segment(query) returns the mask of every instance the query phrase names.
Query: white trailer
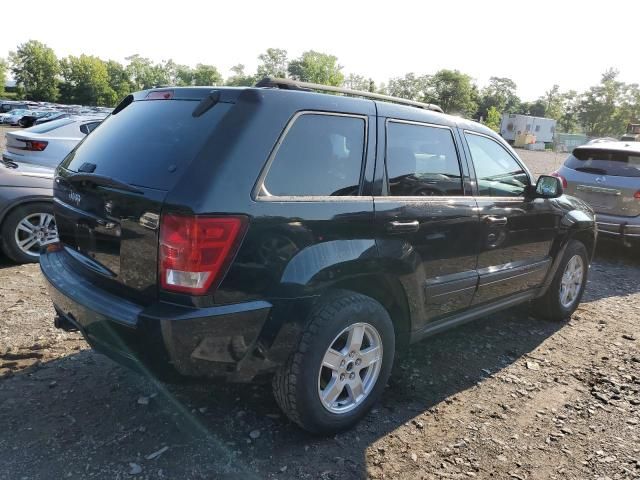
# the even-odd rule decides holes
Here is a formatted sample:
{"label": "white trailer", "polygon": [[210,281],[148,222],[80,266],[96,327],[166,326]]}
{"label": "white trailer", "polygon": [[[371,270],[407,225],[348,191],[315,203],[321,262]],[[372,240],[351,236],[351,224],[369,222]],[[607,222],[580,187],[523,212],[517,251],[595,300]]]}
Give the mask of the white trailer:
{"label": "white trailer", "polygon": [[516,114],[503,114],[500,127],[500,133],[503,138],[510,142],[515,141],[517,135],[530,133],[536,137],[536,144],[541,142],[548,143],[553,142],[556,126],[556,120],[542,117],[538,117]]}

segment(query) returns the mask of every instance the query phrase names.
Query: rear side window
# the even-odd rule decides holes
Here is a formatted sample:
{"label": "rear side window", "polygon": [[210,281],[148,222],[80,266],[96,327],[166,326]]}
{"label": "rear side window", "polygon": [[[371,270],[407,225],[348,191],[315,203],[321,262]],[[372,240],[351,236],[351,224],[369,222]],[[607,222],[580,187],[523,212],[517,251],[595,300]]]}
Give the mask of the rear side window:
{"label": "rear side window", "polygon": [[363,118],[357,117],[306,113],[297,118],[286,134],[272,161],[260,192],[260,196],[340,196],[357,195],[359,191],[360,178],[364,149],[366,123]]}
{"label": "rear side window", "polygon": [[78,147],[63,161],[62,166],[72,171],[77,171],[84,163],[95,164],[94,173],[110,177],[135,185],[163,190],[170,189],[182,173],[201,150],[223,116],[228,110],[224,108],[224,104],[217,105],[199,117],[193,117],[192,113],[199,101],[181,100],[144,100],[133,102],[115,115],[106,118],[94,132],[86,137]]}
{"label": "rear side window", "polygon": [[504,147],[490,138],[470,133],[465,134],[470,151],[476,174],[479,193],[480,196],[497,196],[502,197],[519,196],[523,194],[526,186],[529,182],[528,174],[523,169]]}
{"label": "rear side window", "polygon": [[391,196],[456,196],[463,195],[461,172],[457,154],[451,130],[447,128],[434,127],[396,122],[389,122],[387,126],[387,141],[386,160],[387,172],[389,180],[389,192]]}
{"label": "rear side window", "polygon": [[74,122],[74,120],[67,118],[62,118],[64,119],[55,120],[31,127],[25,131],[41,134],[49,132],[61,127],[65,126]]}
{"label": "rear side window", "polygon": [[565,160],[565,166],[578,171],[600,175],[605,175],[627,177],[640,177],[640,153],[619,151],[611,151],[600,149],[577,149]]}

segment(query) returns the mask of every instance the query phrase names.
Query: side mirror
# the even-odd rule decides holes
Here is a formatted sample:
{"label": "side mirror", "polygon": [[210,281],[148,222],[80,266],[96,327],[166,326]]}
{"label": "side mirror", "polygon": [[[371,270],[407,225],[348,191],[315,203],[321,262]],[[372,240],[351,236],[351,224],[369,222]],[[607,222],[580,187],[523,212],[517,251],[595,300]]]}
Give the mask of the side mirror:
{"label": "side mirror", "polygon": [[541,175],[538,179],[536,184],[535,191],[535,196],[539,198],[556,198],[562,196],[564,191],[561,179],[553,176],[545,175]]}

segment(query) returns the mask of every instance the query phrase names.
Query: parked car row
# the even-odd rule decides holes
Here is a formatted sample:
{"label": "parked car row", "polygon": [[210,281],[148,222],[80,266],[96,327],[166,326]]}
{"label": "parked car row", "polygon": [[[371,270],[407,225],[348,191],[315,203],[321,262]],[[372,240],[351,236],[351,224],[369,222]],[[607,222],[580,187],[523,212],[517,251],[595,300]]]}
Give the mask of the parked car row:
{"label": "parked car row", "polygon": [[5,101],[0,103],[0,124],[4,124],[28,128],[34,125],[44,123],[61,118],[73,115],[84,115],[97,116],[105,118],[113,109],[102,107],[85,107],[77,105],[64,105],[45,102],[25,102]]}

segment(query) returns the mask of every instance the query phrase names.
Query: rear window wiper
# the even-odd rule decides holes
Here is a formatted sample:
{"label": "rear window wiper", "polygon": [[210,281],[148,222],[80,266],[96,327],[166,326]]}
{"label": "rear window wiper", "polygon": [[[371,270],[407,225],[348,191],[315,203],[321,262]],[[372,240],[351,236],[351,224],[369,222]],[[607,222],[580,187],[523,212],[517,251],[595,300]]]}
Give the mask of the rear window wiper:
{"label": "rear window wiper", "polygon": [[84,182],[91,183],[98,186],[103,186],[110,187],[129,192],[139,194],[144,194],[144,192],[122,181],[107,176],[91,173],[76,173],[67,177],[66,180],[71,183]]}
{"label": "rear window wiper", "polygon": [[575,167],[574,170],[587,173],[591,173],[595,174],[606,175],[607,171],[601,168],[589,167]]}

